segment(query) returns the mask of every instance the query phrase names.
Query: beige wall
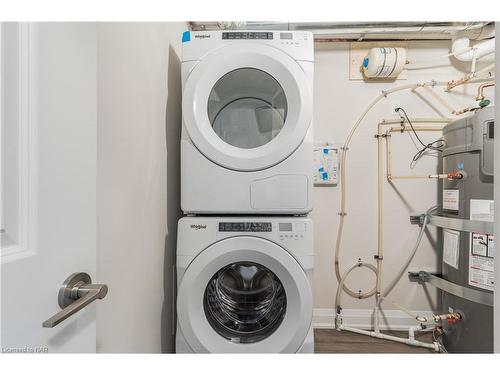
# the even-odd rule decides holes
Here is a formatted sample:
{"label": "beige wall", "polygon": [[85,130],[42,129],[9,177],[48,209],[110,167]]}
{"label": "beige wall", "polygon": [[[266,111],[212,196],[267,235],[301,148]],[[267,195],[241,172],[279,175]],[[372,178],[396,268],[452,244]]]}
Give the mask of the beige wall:
{"label": "beige wall", "polygon": [[[420,89],[417,94],[406,91],[400,92],[383,99],[366,117],[351,144],[348,159],[348,190],[347,209],[341,259],[342,270],[346,270],[360,258],[366,261],[372,261],[376,250],[376,179],[377,175],[375,129],[378,122],[383,118],[394,117],[393,109],[395,105],[403,106],[410,117],[436,117],[440,112],[446,115],[445,108]],[[464,64],[433,69],[416,70],[408,72],[408,79],[394,82],[366,82],[349,80],[349,43],[320,44],[316,43],[315,86],[314,90],[315,140],[343,143],[348,131],[369,103],[385,89],[412,82],[435,79],[440,80],[457,79],[463,75]],[[400,268],[416,238],[419,228],[409,223],[409,214],[422,213],[437,203],[437,182],[414,181],[398,181],[392,186],[385,181],[383,186],[385,223],[384,240],[383,286],[387,284]],[[315,249],[316,253],[314,299],[316,308],[332,309],[337,286],[333,260],[339,209],[339,187],[315,187],[314,198]],[[426,290],[422,286],[409,282],[405,275],[389,297],[408,307],[419,310],[430,310],[436,300],[436,292],[430,288]],[[394,170],[406,173],[425,173],[437,170],[437,158],[426,157],[412,172],[409,168],[409,163],[416,150],[408,136],[394,135],[392,141],[394,148]],[[421,247],[409,270],[439,271],[438,254],[430,244],[436,237],[432,228],[424,238]],[[450,41],[410,42],[408,58],[413,61],[419,61],[448,54]],[[473,104],[477,83],[468,88],[461,87],[448,94],[442,94],[456,109]],[[361,269],[354,272],[347,283],[353,290],[373,288],[374,278],[369,270]],[[370,309],[373,305],[373,300],[356,300],[344,296],[344,309]],[[422,136],[429,140],[437,138],[437,134]],[[468,90],[471,96],[463,95]],[[425,102],[431,99],[432,106]]]}
{"label": "beige wall", "polygon": [[172,336],[173,278],[172,265],[175,248],[176,222],[179,215],[178,149],[181,119],[180,106],[180,46],[181,34],[188,26],[183,23],[100,23],[98,27],[98,247],[97,269],[98,279],[109,284],[109,292],[105,302],[98,305],[97,316],[97,351],[102,352],[156,352],[172,350]]}

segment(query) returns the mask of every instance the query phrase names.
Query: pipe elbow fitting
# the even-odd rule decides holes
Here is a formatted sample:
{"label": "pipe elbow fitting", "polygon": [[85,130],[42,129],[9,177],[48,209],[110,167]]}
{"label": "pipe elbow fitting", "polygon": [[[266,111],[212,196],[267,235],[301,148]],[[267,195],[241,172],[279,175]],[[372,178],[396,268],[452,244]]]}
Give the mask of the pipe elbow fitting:
{"label": "pipe elbow fitting", "polygon": [[469,37],[459,33],[458,33],[453,36],[452,41],[452,52],[455,58],[460,61],[465,62],[470,62],[475,58],[477,59],[490,54],[495,51],[495,38],[488,39],[480,42],[471,47]]}

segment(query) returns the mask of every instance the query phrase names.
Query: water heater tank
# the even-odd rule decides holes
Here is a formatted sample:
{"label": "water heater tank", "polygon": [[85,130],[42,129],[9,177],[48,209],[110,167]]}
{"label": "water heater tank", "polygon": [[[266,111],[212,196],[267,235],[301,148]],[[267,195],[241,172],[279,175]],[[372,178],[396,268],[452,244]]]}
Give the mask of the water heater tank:
{"label": "water heater tank", "polygon": [[[493,222],[493,180],[494,106],[485,108],[471,116],[451,123],[442,130],[446,146],[442,153],[443,173],[458,172],[463,175],[463,179],[447,180],[443,182],[441,215],[453,219],[451,221],[468,224],[469,228],[487,221]],[[488,233],[483,229],[476,229],[472,232],[444,227],[442,235],[443,252],[442,267],[442,277],[470,295],[470,291],[477,296],[477,300],[491,301],[494,287],[493,259],[494,243],[493,233]],[[450,293],[442,292],[442,307],[444,311],[459,312],[463,319],[456,323],[443,323],[444,332],[443,341],[448,352],[469,353],[493,352],[493,307],[485,302],[480,303],[464,298]]]}
{"label": "water heater tank", "polygon": [[406,48],[386,47],[380,47],[378,48],[372,48],[363,61],[362,70],[365,77],[370,78],[395,78],[402,72],[406,62]]}

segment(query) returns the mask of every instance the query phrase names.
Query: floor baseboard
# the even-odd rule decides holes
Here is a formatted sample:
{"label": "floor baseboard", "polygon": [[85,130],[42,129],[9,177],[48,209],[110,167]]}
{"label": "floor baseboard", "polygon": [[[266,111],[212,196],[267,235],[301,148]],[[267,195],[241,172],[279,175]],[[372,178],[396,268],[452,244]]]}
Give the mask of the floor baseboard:
{"label": "floor baseboard", "polygon": [[[381,310],[380,321],[380,329],[385,330],[406,330],[412,326],[418,325],[418,322],[413,318],[398,310]],[[342,315],[343,323],[352,327],[363,329],[373,329],[373,317],[374,313],[373,309],[342,309]],[[313,310],[313,328],[335,328],[334,322],[335,318],[335,309],[327,309],[319,308]],[[416,315],[427,316],[432,316],[432,311],[415,311]]]}

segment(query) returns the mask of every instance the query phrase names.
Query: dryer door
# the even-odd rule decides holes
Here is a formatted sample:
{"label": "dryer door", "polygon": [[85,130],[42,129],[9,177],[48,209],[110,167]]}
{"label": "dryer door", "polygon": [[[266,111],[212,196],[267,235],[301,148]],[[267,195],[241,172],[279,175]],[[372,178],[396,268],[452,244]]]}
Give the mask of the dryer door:
{"label": "dryer door", "polygon": [[294,352],[299,350],[309,330],[312,319],[312,296],[311,287],[304,271],[297,261],[283,248],[267,240],[254,237],[241,236],[223,240],[202,251],[191,263],[182,279],[178,292],[177,314],[180,327],[188,343],[194,352],[206,352],[225,353],[238,352],[253,353]]}
{"label": "dryer door", "polygon": [[190,74],[184,87],[183,100],[183,120],[187,131],[194,144],[207,158],[224,167],[235,170],[247,171],[260,170],[276,165],[292,153],[302,142],[311,123],[312,115],[312,98],[311,87],[304,72],[298,63],[285,53],[273,47],[255,43],[235,44],[215,50],[198,63]]}

